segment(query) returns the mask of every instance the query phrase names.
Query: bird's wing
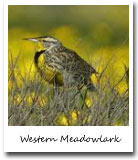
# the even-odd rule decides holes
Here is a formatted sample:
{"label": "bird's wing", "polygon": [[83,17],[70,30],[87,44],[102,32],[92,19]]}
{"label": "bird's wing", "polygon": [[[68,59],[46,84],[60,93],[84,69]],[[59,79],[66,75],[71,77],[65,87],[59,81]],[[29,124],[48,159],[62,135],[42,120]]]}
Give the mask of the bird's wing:
{"label": "bird's wing", "polygon": [[[89,64],[84,60],[74,51],[64,47],[63,52],[60,53],[64,54],[65,51],[66,55],[65,53],[66,57],[65,56],[66,65],[66,69],[67,69],[71,70],[70,69],[74,72],[75,71],[79,72],[80,70],[80,74],[86,74],[84,73],[89,74],[96,73],[96,70]],[[70,68],[67,67],[71,66],[70,67]]]}
{"label": "bird's wing", "polygon": [[55,48],[55,50],[48,58],[48,53],[46,59],[46,60],[48,64],[56,69],[56,70],[61,71],[65,71],[75,73],[73,72],[78,72],[78,74],[91,74],[96,72],[94,68],[84,60],[74,51],[64,47],[58,47],[60,48]]}

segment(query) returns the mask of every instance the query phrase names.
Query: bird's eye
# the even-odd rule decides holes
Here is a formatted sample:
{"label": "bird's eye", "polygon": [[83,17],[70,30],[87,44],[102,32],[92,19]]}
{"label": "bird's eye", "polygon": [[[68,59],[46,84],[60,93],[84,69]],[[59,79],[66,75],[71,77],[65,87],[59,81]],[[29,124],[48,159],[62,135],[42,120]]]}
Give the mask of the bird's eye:
{"label": "bird's eye", "polygon": [[41,40],[44,42],[46,42],[46,40]]}

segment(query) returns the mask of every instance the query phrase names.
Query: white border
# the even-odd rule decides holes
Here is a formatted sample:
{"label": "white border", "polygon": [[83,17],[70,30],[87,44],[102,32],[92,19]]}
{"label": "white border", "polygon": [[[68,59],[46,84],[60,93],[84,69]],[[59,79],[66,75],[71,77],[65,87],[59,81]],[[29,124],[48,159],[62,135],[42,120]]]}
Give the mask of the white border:
{"label": "white border", "polygon": [[[4,152],[133,152],[133,3],[129,1],[125,0],[115,0],[117,1],[109,0],[101,0],[95,1],[85,0],[79,0],[79,2],[72,0],[66,0],[59,1],[55,0],[47,1],[41,0],[37,1],[33,0],[24,0],[23,2],[18,0],[10,0],[5,3],[4,8]],[[129,86],[130,84],[129,99],[129,126],[116,127],[114,126],[111,127],[107,126],[102,126],[98,127],[94,126],[73,127],[54,127],[50,126],[38,127],[35,126],[31,127],[26,127],[8,126],[8,102],[7,98],[8,92],[8,84],[7,86],[8,78],[8,73],[7,75],[8,67],[8,11],[8,5],[129,5],[129,68],[130,80]],[[102,134],[106,136],[114,136],[115,134],[122,138],[121,143],[110,143],[103,144],[99,143],[95,144],[91,143],[57,143],[29,144],[28,143],[24,144],[20,143],[19,139],[21,134],[25,136],[29,134],[33,136],[39,136],[41,133],[41,136],[48,137],[54,136],[59,137],[62,135],[78,136],[79,137],[83,136],[84,134],[91,137],[96,137]]]}

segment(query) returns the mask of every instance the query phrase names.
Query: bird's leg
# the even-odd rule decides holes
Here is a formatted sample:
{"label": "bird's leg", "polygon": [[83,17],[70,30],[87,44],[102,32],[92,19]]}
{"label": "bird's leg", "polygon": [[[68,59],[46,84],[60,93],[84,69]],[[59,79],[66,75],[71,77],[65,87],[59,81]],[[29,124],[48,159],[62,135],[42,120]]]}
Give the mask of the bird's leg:
{"label": "bird's leg", "polygon": [[80,94],[82,95],[80,95],[83,101],[81,108],[83,109],[85,105],[86,107],[87,105],[85,100],[87,95],[87,90],[86,88],[84,95]]}
{"label": "bird's leg", "polygon": [[83,101],[82,105],[81,106],[82,109],[84,106],[84,105],[87,106],[85,101],[87,94],[87,88],[85,91],[84,96],[81,92],[81,89],[85,86],[84,85],[78,86],[78,93],[79,93],[81,98]]}
{"label": "bird's leg", "polygon": [[54,79],[54,84],[53,91],[54,95],[57,95],[55,96],[59,95],[60,91],[59,93],[59,86],[57,82],[56,77]]}

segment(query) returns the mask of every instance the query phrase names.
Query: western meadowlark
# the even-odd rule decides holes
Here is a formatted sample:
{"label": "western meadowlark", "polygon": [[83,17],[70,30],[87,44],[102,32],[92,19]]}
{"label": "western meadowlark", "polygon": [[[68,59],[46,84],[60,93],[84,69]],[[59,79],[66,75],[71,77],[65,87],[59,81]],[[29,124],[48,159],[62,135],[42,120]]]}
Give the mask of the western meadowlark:
{"label": "western meadowlark", "polygon": [[[78,55],[76,52],[63,46],[61,42],[54,38],[50,36],[42,36],[44,37],[26,38],[24,39],[39,43],[43,48],[35,53],[34,60],[35,65],[40,74],[44,79],[50,83],[54,83],[60,86],[64,85],[65,86],[76,86],[79,88],[84,85],[90,90],[94,90],[95,88],[93,84],[92,83],[90,78],[92,74],[97,73],[95,69]],[[40,63],[40,60],[43,55],[43,62],[41,61]]]}

